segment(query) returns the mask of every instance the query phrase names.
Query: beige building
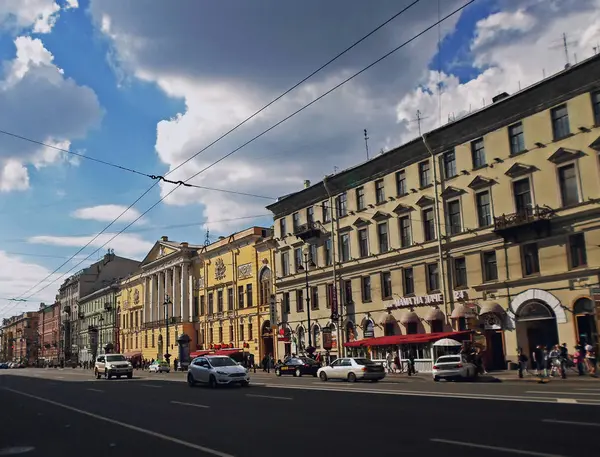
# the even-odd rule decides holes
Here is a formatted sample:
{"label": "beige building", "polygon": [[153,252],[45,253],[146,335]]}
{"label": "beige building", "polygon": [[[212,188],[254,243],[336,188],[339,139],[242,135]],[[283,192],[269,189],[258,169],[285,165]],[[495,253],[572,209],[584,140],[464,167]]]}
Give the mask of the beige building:
{"label": "beige building", "polygon": [[[377,359],[388,345],[412,344],[421,360],[431,359],[430,347],[425,344],[445,332],[475,329],[477,341],[484,345],[487,368],[502,368],[515,359],[517,346],[530,353],[536,344],[551,345],[566,342],[571,349],[579,339],[598,345],[598,314],[594,295],[600,269],[600,104],[600,56],[582,62],[515,94],[499,94],[491,105],[355,167],[328,177],[324,181],[282,198],[268,208],[274,213],[277,247],[277,297],[282,306],[282,319],[294,342],[292,352],[308,347],[308,331],[316,350],[323,350],[323,328],[328,328],[349,346],[369,346]],[[328,341],[332,353],[337,356],[340,343]],[[367,344],[360,341],[376,337]]]}

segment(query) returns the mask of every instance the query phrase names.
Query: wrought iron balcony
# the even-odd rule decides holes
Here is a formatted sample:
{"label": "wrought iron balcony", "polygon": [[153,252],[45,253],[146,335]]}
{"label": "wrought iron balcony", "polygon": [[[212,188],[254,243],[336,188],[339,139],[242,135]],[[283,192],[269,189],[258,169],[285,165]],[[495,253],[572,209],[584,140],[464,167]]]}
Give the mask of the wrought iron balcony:
{"label": "wrought iron balcony", "polygon": [[318,222],[308,222],[295,227],[293,234],[297,237],[301,239],[305,242],[308,242],[312,240],[318,240],[321,236],[324,231],[322,225]]}
{"label": "wrought iron balcony", "polygon": [[523,232],[531,231],[535,232],[537,236],[550,236],[550,219],[555,214],[555,210],[549,207],[541,207],[537,205],[534,207],[525,209],[514,213],[502,215],[494,218],[494,231],[499,235],[506,239],[508,238],[512,239],[516,238]]}

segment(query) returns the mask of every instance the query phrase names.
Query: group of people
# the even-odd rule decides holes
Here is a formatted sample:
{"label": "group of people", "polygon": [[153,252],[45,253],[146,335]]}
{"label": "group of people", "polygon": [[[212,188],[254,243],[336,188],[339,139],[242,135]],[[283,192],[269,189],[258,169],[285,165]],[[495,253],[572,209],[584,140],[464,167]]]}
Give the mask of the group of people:
{"label": "group of people", "polygon": [[[578,375],[582,376],[588,373],[593,376],[597,376],[597,364],[596,353],[594,347],[588,343],[578,342],[572,355],[570,354],[566,343],[549,347],[542,345],[537,345],[533,350],[531,354],[531,368],[535,370],[535,374],[543,378],[559,376],[566,380],[568,369],[573,367],[577,369]],[[524,371],[529,372],[528,366],[529,358],[520,347],[518,350],[518,363],[519,377],[523,378]]]}

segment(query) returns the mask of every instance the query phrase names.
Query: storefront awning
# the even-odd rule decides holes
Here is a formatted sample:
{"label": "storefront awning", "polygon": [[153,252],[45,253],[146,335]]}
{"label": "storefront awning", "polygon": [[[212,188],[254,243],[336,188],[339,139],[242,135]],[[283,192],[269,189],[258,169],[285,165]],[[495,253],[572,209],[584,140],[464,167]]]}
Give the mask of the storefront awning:
{"label": "storefront awning", "polygon": [[428,322],[431,322],[439,320],[443,321],[444,319],[444,313],[438,308],[431,308],[428,312],[424,320]]}
{"label": "storefront awning", "polygon": [[420,319],[418,315],[413,311],[408,311],[404,313],[403,313],[401,317],[400,322],[404,325],[410,324],[413,323],[419,323]]}
{"label": "storefront awning", "polygon": [[464,304],[460,303],[457,304],[455,304],[455,306],[451,314],[451,318],[454,319],[463,318],[468,314],[469,310],[468,311]]}
{"label": "storefront awning", "polygon": [[386,313],[381,318],[379,322],[381,324],[379,325],[392,324],[396,323],[396,318],[390,313]]}
{"label": "storefront awning", "polygon": [[480,315],[488,313],[493,313],[498,315],[502,315],[505,314],[505,310],[503,309],[501,305],[496,302],[492,301],[484,301],[480,303],[480,308],[479,313]]}
{"label": "storefront awning", "polygon": [[226,349],[218,350],[211,355],[227,356],[231,355],[231,354],[243,352],[243,349],[235,348],[228,348]]}
{"label": "storefront awning", "polygon": [[193,358],[194,358],[206,355],[211,353],[213,351],[204,350],[200,350],[202,351],[195,351],[190,353],[190,357]]}
{"label": "storefront awning", "polygon": [[131,358],[130,359],[137,357],[141,357],[142,356],[142,352],[127,352],[123,355],[127,358]]}
{"label": "storefront awning", "polygon": [[426,343],[433,342],[444,338],[465,339],[472,331],[460,331],[458,332],[445,332],[401,335],[396,335],[370,338],[349,342],[344,344],[345,347],[356,347],[379,346],[389,346],[409,344]]}

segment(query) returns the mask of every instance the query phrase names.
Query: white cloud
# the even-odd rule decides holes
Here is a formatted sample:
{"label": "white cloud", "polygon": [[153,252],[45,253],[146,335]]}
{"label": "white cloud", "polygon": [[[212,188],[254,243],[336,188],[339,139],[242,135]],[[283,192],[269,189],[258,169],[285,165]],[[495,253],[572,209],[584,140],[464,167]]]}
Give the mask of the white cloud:
{"label": "white cloud", "polygon": [[[136,234],[123,233],[110,242],[104,247],[114,249],[116,255],[127,257],[143,258],[149,251],[153,247],[154,243],[145,240]],[[61,236],[41,235],[28,238],[28,243],[68,247],[81,247],[87,244],[95,235],[85,236]],[[89,245],[93,248],[100,248],[113,237],[116,233],[102,233],[94,242]]]}
{"label": "white cloud", "polygon": [[79,5],[78,0],[66,0],[65,10],[66,9],[74,9],[79,7]]}
{"label": "white cloud", "polygon": [[34,33],[49,33],[52,29],[57,19],[60,7],[55,0],[2,0],[0,3],[0,28],[7,28],[16,30],[32,28]]}
{"label": "white cloud", "polygon": [[473,41],[473,47],[481,46],[497,38],[499,34],[507,32],[512,33],[525,33],[529,31],[536,25],[537,21],[536,17],[521,9],[511,12],[499,12],[491,15],[481,20],[477,24],[476,36]]}
{"label": "white cloud", "polygon": [[[127,207],[122,205],[108,204],[106,205],[99,205],[91,207],[80,208],[71,213],[71,216],[78,219],[99,221],[104,222],[109,222],[114,220],[125,211],[127,210]],[[118,220],[121,222],[132,222],[140,216],[140,212],[136,208],[131,208]],[[139,219],[138,224],[143,223],[143,219]]]}
{"label": "white cloud", "polygon": [[22,164],[15,160],[7,160],[0,170],[0,192],[8,192],[16,190],[25,190],[29,188],[29,178],[27,169]]}

